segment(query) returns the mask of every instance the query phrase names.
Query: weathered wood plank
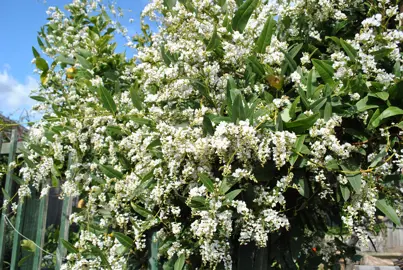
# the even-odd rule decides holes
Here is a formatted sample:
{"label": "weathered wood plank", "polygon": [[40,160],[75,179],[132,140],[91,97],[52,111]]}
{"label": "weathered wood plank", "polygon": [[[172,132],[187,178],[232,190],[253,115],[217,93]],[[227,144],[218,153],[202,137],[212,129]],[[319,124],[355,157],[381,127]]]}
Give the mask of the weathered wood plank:
{"label": "weathered wood plank", "polygon": [[[59,238],[58,247],[56,253],[56,265],[55,269],[60,270],[63,260],[67,253],[66,249],[65,248],[62,244],[61,240],[65,240],[68,241],[70,222],[69,224],[69,219],[71,214],[73,202],[73,198],[71,197],[65,197],[63,201],[62,212],[60,224]],[[72,162],[72,157],[73,156],[69,155],[69,156],[67,167],[69,170]]]}
{"label": "weathered wood plank", "polygon": [[[3,143],[0,148],[1,149],[0,154],[9,154],[10,152],[11,147],[12,143],[11,142],[9,143]],[[20,149],[22,149],[23,145],[23,143],[21,142],[17,142],[17,146],[16,151],[18,153],[20,153]]]}
{"label": "weathered wood plank", "polygon": [[[42,248],[43,248],[45,235],[46,231],[46,221],[47,217],[48,201],[49,198],[47,194],[40,199],[39,208],[38,218],[36,226],[36,236],[35,241],[36,245]],[[37,248],[35,252],[35,253],[32,270],[40,270],[41,268],[42,255],[42,250],[38,248]]]}
{"label": "weathered wood plank", "polygon": [[14,227],[19,231],[14,231],[13,240],[12,253],[11,264],[10,269],[17,269],[17,265],[19,260],[21,247],[20,249],[20,235],[17,233],[21,231],[23,220],[23,214],[25,206],[26,205],[21,202],[19,202],[15,224]]}
{"label": "weathered wood plank", "polygon": [[[5,247],[5,229],[6,221],[4,217],[7,213],[7,209],[3,209],[0,221],[0,270],[4,269],[3,268],[3,266]],[[9,146],[9,150],[8,163],[9,164],[15,160],[16,151],[17,147],[17,139],[18,141],[16,129],[13,129],[12,132],[11,138],[11,142]],[[9,194],[11,194],[12,190],[12,180],[13,168],[8,167],[6,177],[5,191]],[[1,146],[4,144],[2,143],[0,145]]]}

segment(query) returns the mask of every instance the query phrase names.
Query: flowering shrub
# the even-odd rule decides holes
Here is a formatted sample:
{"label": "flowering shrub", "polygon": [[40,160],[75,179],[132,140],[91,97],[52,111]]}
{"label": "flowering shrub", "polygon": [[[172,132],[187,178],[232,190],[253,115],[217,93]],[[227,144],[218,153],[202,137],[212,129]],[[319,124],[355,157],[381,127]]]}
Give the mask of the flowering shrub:
{"label": "flowering shrub", "polygon": [[[126,59],[124,54],[115,53],[114,33],[123,30],[110,17],[99,1],[75,1],[65,7],[68,14],[54,7],[49,10],[49,23],[40,31],[39,46],[52,61],[49,65],[34,49],[35,62],[43,84],[33,98],[41,102],[36,108],[45,112],[44,118],[32,127],[23,157],[27,165],[21,170],[25,183],[19,191],[20,197],[29,196],[29,184],[45,193],[52,186],[61,185],[64,196],[79,196],[82,207],[70,217],[80,228],[80,240],[70,245],[65,269],[126,269],[130,267],[144,267],[148,264],[147,249],[158,247],[159,262],[151,260],[152,267],[168,269],[262,269],[266,267],[286,269],[312,269],[320,263],[330,266],[339,258],[354,255],[354,245],[341,235],[328,235],[330,229],[346,230],[366,242],[378,210],[398,225],[400,221],[402,191],[400,187],[403,163],[401,143],[403,93],[401,43],[403,36],[401,29],[403,16],[394,1],[328,0],[324,1],[208,0],[152,0],[142,12],[142,33],[128,42],[128,46],[136,49],[133,57]],[[146,18],[156,21],[159,30],[153,33],[145,22]],[[249,258],[248,265],[243,265],[242,257]],[[153,242],[147,241],[154,232]],[[66,166],[70,154],[71,166]]]}

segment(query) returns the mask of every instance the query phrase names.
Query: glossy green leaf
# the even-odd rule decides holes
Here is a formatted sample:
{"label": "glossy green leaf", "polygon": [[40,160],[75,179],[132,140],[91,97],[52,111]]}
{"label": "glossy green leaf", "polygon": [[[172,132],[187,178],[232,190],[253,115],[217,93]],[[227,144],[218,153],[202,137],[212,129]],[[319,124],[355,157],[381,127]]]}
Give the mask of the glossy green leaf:
{"label": "glossy green leaf", "polygon": [[35,58],[39,58],[40,56],[40,55],[37,50],[33,47],[32,46],[32,50],[34,57]]}
{"label": "glossy green leaf", "polygon": [[350,60],[355,61],[355,60],[357,56],[357,52],[349,43],[345,41],[341,38],[340,39],[340,44],[348,56],[349,56]]}
{"label": "glossy green leaf", "polygon": [[291,122],[284,123],[286,129],[298,133],[302,133],[306,131],[311,127],[313,126],[313,125],[319,117],[319,112],[308,117],[301,119],[296,120]]}
{"label": "glossy green leaf", "polygon": [[299,186],[298,191],[303,197],[308,198],[309,198],[310,194],[309,186],[308,181],[304,178],[302,178],[298,180],[298,182]]}
{"label": "glossy green leaf", "polygon": [[74,65],[75,63],[74,59],[65,57],[66,56],[60,55],[59,56],[55,58],[55,61],[65,64]]}
{"label": "glossy green leaf", "polygon": [[381,212],[385,214],[386,218],[387,217],[394,223],[398,226],[402,225],[401,224],[401,221],[399,217],[397,216],[396,212],[393,208],[393,207],[389,205],[387,201],[385,199],[381,199],[376,202],[376,206]]}
{"label": "glossy green leaf", "polygon": [[132,247],[133,243],[134,240],[128,236],[122,233],[118,232],[113,232],[114,237],[124,246],[129,248]]}
{"label": "glossy green leaf", "polygon": [[294,72],[297,68],[297,64],[293,58],[290,53],[286,52],[286,51],[281,49],[281,50],[283,53],[285,57],[285,60],[288,65],[289,69],[290,67],[291,72]]}
{"label": "glossy green leaf", "polygon": [[371,122],[371,126],[374,128],[379,126],[381,123],[381,121],[387,118],[392,117],[398,115],[403,115],[403,110],[397,107],[395,107],[391,106],[386,109],[376,118]]}
{"label": "glossy green leaf", "polygon": [[244,30],[250,17],[257,6],[259,2],[259,0],[246,0],[238,9],[235,13],[235,14],[232,20],[232,29],[238,31],[242,33]]}
{"label": "glossy green leaf", "polygon": [[273,33],[275,29],[276,22],[273,17],[274,16],[269,15],[268,19],[267,19],[263,29],[256,43],[255,53],[264,53],[266,50],[266,46],[270,45]]}
{"label": "glossy green leaf", "polygon": [[208,116],[204,115],[203,120],[203,130],[205,134],[214,135],[214,130],[211,119]]}
{"label": "glossy green leaf", "polygon": [[209,192],[214,193],[215,190],[213,181],[209,178],[209,176],[204,173],[200,173],[199,176],[199,178],[200,180],[207,189]]}
{"label": "glossy green leaf", "polygon": [[40,70],[44,72],[47,72],[49,69],[49,67],[45,59],[41,58],[42,57],[37,57],[35,61],[36,67]]}
{"label": "glossy green leaf", "polygon": [[312,62],[315,67],[315,68],[325,83],[329,84],[330,85],[334,85],[334,83],[335,83],[333,79],[334,71],[332,66],[325,62],[326,61],[316,59],[312,59]]}
{"label": "glossy green leaf", "polygon": [[102,103],[103,107],[109,111],[113,114],[116,114],[117,110],[117,107],[115,102],[110,92],[105,87],[101,86],[96,88],[98,95],[99,98]]}
{"label": "glossy green leaf", "polygon": [[88,70],[92,69],[92,64],[82,56],[78,54],[75,55],[75,56],[77,59],[79,63],[83,68]]}
{"label": "glossy green leaf", "polygon": [[30,96],[31,99],[41,102],[45,102],[48,100],[44,97],[40,96]]}
{"label": "glossy green leaf", "polygon": [[234,190],[230,192],[225,195],[225,199],[229,201],[233,201],[242,191],[242,189],[237,189],[235,190]]}
{"label": "glossy green leaf", "polygon": [[185,254],[182,253],[178,258],[176,261],[174,266],[174,270],[182,270],[184,266],[185,262]]}
{"label": "glossy green leaf", "polygon": [[361,182],[362,176],[361,174],[357,174],[355,175],[346,175],[347,178],[350,184],[353,188],[356,193],[360,193],[361,189]]}
{"label": "glossy green leaf", "polygon": [[133,106],[139,110],[142,110],[143,106],[142,104],[143,102],[142,98],[140,96],[139,86],[137,82],[135,82],[130,88],[130,94]]}
{"label": "glossy green leaf", "polygon": [[248,63],[251,67],[253,71],[254,72],[261,77],[263,77],[265,76],[265,72],[264,67],[258,60],[256,57],[257,56],[250,56],[247,61]]}
{"label": "glossy green leaf", "polygon": [[115,169],[111,166],[109,165],[105,165],[99,164],[99,167],[102,172],[107,176],[110,178],[114,178],[123,179],[124,174],[120,172]]}
{"label": "glossy green leaf", "polygon": [[148,210],[143,207],[140,206],[133,202],[131,202],[131,205],[134,211],[138,213],[140,215],[146,218],[151,217],[149,216],[153,216],[153,213],[152,212]]}
{"label": "glossy green leaf", "polygon": [[60,239],[60,240],[62,244],[66,249],[68,252],[73,253],[79,253],[79,252],[72,244],[65,240],[64,239]]}

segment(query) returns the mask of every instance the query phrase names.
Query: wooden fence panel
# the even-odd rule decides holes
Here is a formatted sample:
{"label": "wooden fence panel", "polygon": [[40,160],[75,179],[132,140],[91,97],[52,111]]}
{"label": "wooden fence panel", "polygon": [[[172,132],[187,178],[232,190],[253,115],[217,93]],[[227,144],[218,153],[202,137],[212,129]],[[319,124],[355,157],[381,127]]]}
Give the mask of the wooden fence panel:
{"label": "wooden fence panel", "polygon": [[[6,208],[2,210],[2,215],[0,221],[0,270],[4,269],[3,268],[3,266],[5,247],[5,227],[6,223],[5,216],[8,212]],[[15,161],[15,157],[17,148],[17,141],[18,141],[16,128],[12,130],[12,131],[10,147],[9,146],[8,165],[14,161]],[[12,181],[13,169],[8,166],[7,169],[6,179],[5,190],[7,194],[11,194],[12,188]],[[0,146],[4,145],[1,142]]]}

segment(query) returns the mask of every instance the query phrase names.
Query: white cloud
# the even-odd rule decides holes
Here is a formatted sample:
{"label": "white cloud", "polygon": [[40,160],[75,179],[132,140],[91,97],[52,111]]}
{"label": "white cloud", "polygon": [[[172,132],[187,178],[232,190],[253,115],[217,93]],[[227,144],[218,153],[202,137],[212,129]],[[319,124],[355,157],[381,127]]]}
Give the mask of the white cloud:
{"label": "white cloud", "polygon": [[36,79],[31,76],[27,76],[24,83],[18,81],[9,73],[10,67],[7,65],[5,65],[2,71],[0,69],[0,112],[7,116],[11,116],[13,118],[18,118],[24,111],[28,111],[36,102],[29,98],[30,92],[38,87],[38,83]]}

